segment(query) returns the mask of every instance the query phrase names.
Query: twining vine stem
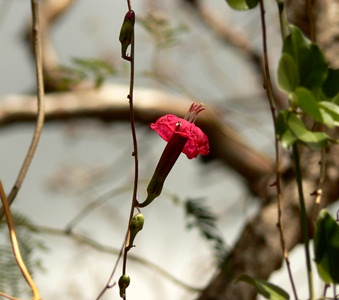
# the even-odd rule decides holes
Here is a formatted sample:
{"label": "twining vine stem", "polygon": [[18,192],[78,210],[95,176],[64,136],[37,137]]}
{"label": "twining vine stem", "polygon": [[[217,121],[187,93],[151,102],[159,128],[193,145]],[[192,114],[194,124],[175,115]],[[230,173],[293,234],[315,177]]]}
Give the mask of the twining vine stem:
{"label": "twining vine stem", "polygon": [[[133,153],[135,165],[134,176],[134,184],[133,191],[132,200],[129,219],[128,223],[128,227],[133,217],[134,212],[137,202],[138,176],[139,172],[138,161],[138,148],[136,132],[135,125],[134,106],[134,76],[135,70],[134,72],[135,66],[135,45],[134,30],[133,32],[133,36],[131,44],[130,59],[130,85],[128,99],[129,99],[130,115],[130,121],[131,129],[133,144]],[[126,247],[124,248],[123,261],[122,274],[126,274],[127,256],[128,252],[130,248]],[[127,0],[129,10],[131,10],[131,5],[130,0]],[[125,243],[127,240],[128,232],[129,228],[127,230],[126,238]],[[126,300],[126,293],[123,299]]]}
{"label": "twining vine stem", "polygon": [[[134,158],[134,176],[133,193],[132,197],[130,213],[128,221],[128,226],[122,247],[115,265],[113,270],[107,283],[105,287],[96,299],[100,299],[107,289],[112,288],[116,283],[111,284],[111,281],[115,273],[118,263],[120,260],[121,256],[123,256],[122,269],[122,274],[125,275],[126,273],[128,250],[129,251],[131,247],[126,246],[129,234],[129,226],[133,217],[134,211],[136,207],[137,203],[137,195],[139,175],[138,158],[138,146],[135,126],[134,103],[134,85],[135,65],[134,61],[135,55],[135,48],[134,27],[132,30],[132,36],[130,46],[130,57],[124,56],[122,57],[130,62],[130,70],[129,93],[127,97],[129,102],[130,121],[132,137],[133,145],[133,150],[132,155]],[[128,9],[130,13],[132,9],[130,0],[127,0]],[[124,300],[126,300],[126,292],[125,290],[122,296]],[[127,53],[122,53],[125,55]]]}
{"label": "twining vine stem", "polygon": [[[11,243],[13,251],[14,256],[18,266],[22,274],[32,291],[34,300],[40,300],[41,298],[37,287],[30,275],[25,264],[21,255],[16,234],[15,231],[14,224],[10,210],[10,206],[2,185],[0,180],[0,196],[3,207],[7,222],[7,225],[9,230]],[[9,297],[1,293],[2,295],[9,299],[14,299],[16,298]]]}
{"label": "twining vine stem", "polygon": [[282,202],[281,179],[281,166],[280,157],[279,142],[277,136],[277,131],[276,124],[277,122],[276,109],[274,101],[274,97],[270,74],[268,58],[267,41],[266,29],[265,16],[265,10],[263,0],[260,0],[260,5],[261,19],[263,39],[263,46],[264,68],[264,86],[267,93],[268,100],[271,108],[272,117],[273,121],[275,138],[275,151],[276,173],[276,179],[274,185],[276,186],[278,202],[278,219],[277,226],[279,230],[280,236],[280,240],[284,259],[286,263],[287,268],[295,299],[298,299],[297,293],[291,270],[290,263],[286,246],[284,235],[282,217]]}
{"label": "twining vine stem", "polygon": [[[41,30],[39,16],[39,0],[31,0],[32,14],[32,40],[34,49],[36,68],[37,90],[37,103],[38,107],[37,118],[36,124],[32,140],[30,146],[20,170],[16,181],[8,197],[8,202],[10,206],[13,202],[24,180],[34,155],[40,138],[44,122],[44,84],[42,66],[42,55],[41,34]],[[0,210],[0,221],[4,214],[3,207]]]}

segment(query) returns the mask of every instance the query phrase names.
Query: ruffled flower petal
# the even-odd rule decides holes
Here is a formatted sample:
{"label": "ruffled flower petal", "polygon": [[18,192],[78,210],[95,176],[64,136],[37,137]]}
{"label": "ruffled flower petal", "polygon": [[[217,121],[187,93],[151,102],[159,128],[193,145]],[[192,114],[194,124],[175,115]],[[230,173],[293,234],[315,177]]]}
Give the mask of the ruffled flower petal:
{"label": "ruffled flower petal", "polygon": [[156,122],[151,124],[151,129],[155,130],[165,141],[169,142],[174,133],[178,134],[184,137],[188,138],[188,140],[184,147],[182,151],[190,159],[197,157],[199,154],[206,155],[209,153],[209,144],[207,136],[195,124],[171,114],[169,114],[159,118]]}

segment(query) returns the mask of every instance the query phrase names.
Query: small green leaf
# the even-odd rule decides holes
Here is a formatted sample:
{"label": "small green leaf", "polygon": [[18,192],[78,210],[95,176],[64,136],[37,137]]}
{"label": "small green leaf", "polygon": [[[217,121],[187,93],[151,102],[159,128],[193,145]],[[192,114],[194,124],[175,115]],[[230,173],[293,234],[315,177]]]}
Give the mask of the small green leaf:
{"label": "small green leaf", "polygon": [[290,148],[297,140],[296,136],[289,130],[286,130],[284,134],[281,136],[281,140],[282,146],[286,149]]}
{"label": "small green leaf", "polygon": [[328,64],[324,56],[318,46],[310,42],[301,32],[296,26],[290,25],[290,33],[287,37],[284,42],[283,49],[283,54],[287,54],[291,56],[295,63],[296,64],[297,72],[294,76],[296,76],[299,80],[299,85],[307,88],[311,90],[315,90],[323,85],[327,76],[328,68]]}
{"label": "small green leaf", "polygon": [[327,134],[323,132],[313,132],[308,130],[304,124],[294,113],[290,113],[288,117],[287,124],[288,122],[288,127],[291,131],[297,138],[299,140],[305,144],[311,149],[315,151],[319,150],[326,146],[328,144],[329,138]]}
{"label": "small green leaf", "polygon": [[297,140],[296,136],[294,135],[288,127],[288,119],[290,112],[289,112],[285,110],[281,110],[278,115],[277,120],[277,126],[276,124],[277,130],[277,136],[280,141],[281,141],[282,145],[285,149],[287,149],[294,144]]}
{"label": "small green leaf", "polygon": [[331,216],[326,209],[321,210],[317,219],[317,226],[315,231],[314,240],[314,245],[315,259],[317,266],[318,272],[323,281],[328,284],[333,283],[339,284],[339,226],[336,222]]}
{"label": "small green leaf", "polygon": [[311,149],[316,151],[321,149],[327,145],[329,141],[329,137],[326,133],[322,132],[313,132],[308,130],[303,122],[298,117],[295,113],[288,111],[284,110],[279,112],[277,119],[277,135],[279,140],[281,141],[284,148],[288,148],[292,145],[298,140],[305,144]]}
{"label": "small green leaf", "polygon": [[231,7],[236,10],[248,10],[253,8],[258,4],[259,0],[226,0],[227,2],[230,6]]}
{"label": "small green leaf", "polygon": [[322,87],[323,84],[327,76],[328,68],[328,64],[325,59],[323,54],[317,45],[311,44],[307,52],[300,55],[299,61],[299,74],[301,87],[302,86],[306,87],[312,90]]}
{"label": "small green leaf", "polygon": [[323,92],[324,92],[326,96],[331,97],[329,98],[333,97],[339,93],[339,69],[333,69],[329,68],[327,77],[323,85]]}
{"label": "small green leaf", "polygon": [[310,41],[306,38],[303,35],[299,29],[293,25],[289,25],[290,30],[290,34],[288,35],[284,41],[283,47],[283,51],[281,52],[289,54],[297,61],[298,61],[300,57],[307,49],[310,45]]}
{"label": "small green leaf", "polygon": [[285,291],[279,287],[273,284],[261,279],[254,278],[245,274],[241,275],[237,278],[236,283],[240,282],[244,282],[252,285],[257,288],[258,293],[265,297],[266,299],[275,300],[286,300],[290,299],[290,298],[286,291]]}
{"label": "small green leaf", "polygon": [[278,67],[277,76],[277,81],[280,88],[281,89],[287,93],[293,93],[296,88],[299,84],[298,71],[295,61],[291,55],[286,53],[283,53],[280,59]]}
{"label": "small green leaf", "polygon": [[[329,128],[334,128],[334,121],[332,116],[328,109],[321,106],[316,100],[311,92],[307,89],[303,87],[299,87],[301,88],[297,88],[292,101],[308,115],[318,122],[325,125]],[[336,105],[331,104],[335,107]]]}
{"label": "small green leaf", "polygon": [[278,138],[280,139],[283,134],[288,130],[287,122],[288,116],[290,112],[289,112],[285,110],[282,110],[278,112],[276,128]]}
{"label": "small green leaf", "polygon": [[332,117],[334,121],[334,125],[337,126],[339,126],[339,106],[331,102],[323,101],[321,102],[319,102],[319,107],[322,109]]}
{"label": "small green leaf", "polygon": [[303,111],[305,113],[310,116],[315,120],[318,122],[323,123],[322,116],[320,112],[318,104],[316,100],[313,96],[311,92],[305,88],[301,87],[296,89],[294,100],[298,107],[300,107]]}

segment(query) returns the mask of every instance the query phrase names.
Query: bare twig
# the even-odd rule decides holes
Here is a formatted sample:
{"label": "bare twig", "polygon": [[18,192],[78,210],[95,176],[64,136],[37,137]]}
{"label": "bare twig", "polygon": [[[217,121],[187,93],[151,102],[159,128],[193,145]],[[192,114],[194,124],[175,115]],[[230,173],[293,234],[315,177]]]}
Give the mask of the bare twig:
{"label": "bare twig", "polygon": [[[10,206],[12,204],[23,182],[32,160],[38,144],[43,126],[44,120],[44,87],[43,83],[42,60],[41,33],[41,29],[39,19],[39,0],[31,0],[32,12],[32,16],[33,22],[32,27],[33,42],[36,61],[37,92],[38,113],[37,117],[35,130],[33,136],[31,144],[15,183],[8,197],[8,201]],[[0,211],[0,221],[3,216],[3,208]]]}
{"label": "bare twig", "polygon": [[22,258],[19,247],[18,242],[16,235],[13,221],[8,201],[2,185],[2,182],[0,180],[0,192],[1,200],[6,218],[9,231],[10,235],[11,243],[14,255],[15,258],[19,268],[20,268],[21,272],[31,289],[33,294],[34,300],[38,300],[41,299],[38,289],[35,284],[28,271]]}

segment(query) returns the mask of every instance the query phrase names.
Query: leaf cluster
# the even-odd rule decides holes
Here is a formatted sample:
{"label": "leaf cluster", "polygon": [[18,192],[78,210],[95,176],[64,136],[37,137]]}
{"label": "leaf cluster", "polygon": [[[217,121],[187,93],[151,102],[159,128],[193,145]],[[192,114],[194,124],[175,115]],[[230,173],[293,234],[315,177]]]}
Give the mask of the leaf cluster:
{"label": "leaf cluster", "polygon": [[281,56],[278,67],[278,84],[281,89],[288,94],[290,101],[290,109],[280,111],[277,121],[277,135],[286,149],[298,141],[303,143],[313,150],[318,150],[324,147],[332,140],[328,134],[324,132],[311,130],[307,128],[303,121],[299,118],[298,114],[306,115],[314,120],[315,124],[321,124],[329,128],[333,128],[339,125],[339,70],[329,69],[326,59],[318,46],[307,39],[296,26],[290,25],[290,33],[285,39]]}

